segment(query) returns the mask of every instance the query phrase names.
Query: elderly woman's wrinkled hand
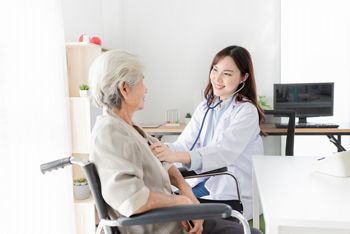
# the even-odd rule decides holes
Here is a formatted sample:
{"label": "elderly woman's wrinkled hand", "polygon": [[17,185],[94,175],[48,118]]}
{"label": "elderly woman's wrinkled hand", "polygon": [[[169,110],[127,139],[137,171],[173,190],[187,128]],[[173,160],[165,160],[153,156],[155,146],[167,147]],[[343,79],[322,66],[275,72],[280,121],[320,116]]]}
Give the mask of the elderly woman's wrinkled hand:
{"label": "elderly woman's wrinkled hand", "polygon": [[201,234],[203,230],[203,220],[192,220],[191,223],[188,221],[181,221],[181,223],[184,228],[188,233],[193,234]]}
{"label": "elderly woman's wrinkled hand", "polygon": [[[203,230],[203,224],[204,220],[193,220],[189,221],[188,220],[184,221],[181,221],[181,223],[183,227],[188,233],[193,234],[201,234]],[[194,203],[189,197],[188,197],[185,195],[178,195],[181,196],[183,201],[182,205],[183,204],[199,204],[197,203],[198,201],[196,199]]]}

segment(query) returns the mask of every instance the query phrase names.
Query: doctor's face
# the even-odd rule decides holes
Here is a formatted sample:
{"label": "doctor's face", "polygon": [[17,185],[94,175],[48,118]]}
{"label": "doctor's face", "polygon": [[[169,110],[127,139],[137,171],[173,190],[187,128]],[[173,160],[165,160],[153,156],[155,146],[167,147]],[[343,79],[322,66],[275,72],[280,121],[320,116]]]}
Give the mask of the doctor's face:
{"label": "doctor's face", "polygon": [[234,61],[230,56],[226,56],[221,59],[218,63],[214,65],[210,73],[210,78],[213,89],[214,95],[219,96],[222,100],[226,99],[232,95],[236,91],[238,86],[243,78],[240,71]]}

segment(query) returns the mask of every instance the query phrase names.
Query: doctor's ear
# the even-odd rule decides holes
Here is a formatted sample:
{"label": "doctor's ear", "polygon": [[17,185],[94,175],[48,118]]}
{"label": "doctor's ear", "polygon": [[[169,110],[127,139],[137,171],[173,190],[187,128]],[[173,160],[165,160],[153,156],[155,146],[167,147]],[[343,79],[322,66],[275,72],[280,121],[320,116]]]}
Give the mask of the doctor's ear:
{"label": "doctor's ear", "polygon": [[240,83],[241,83],[245,82],[248,78],[249,77],[249,73],[245,73],[244,77],[243,78]]}

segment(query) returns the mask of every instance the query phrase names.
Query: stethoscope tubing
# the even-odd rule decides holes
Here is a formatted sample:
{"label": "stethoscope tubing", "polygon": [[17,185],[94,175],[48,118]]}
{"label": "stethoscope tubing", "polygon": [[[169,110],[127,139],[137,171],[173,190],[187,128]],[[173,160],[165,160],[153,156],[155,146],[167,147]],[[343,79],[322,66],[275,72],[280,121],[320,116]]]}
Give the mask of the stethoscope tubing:
{"label": "stethoscope tubing", "polygon": [[208,102],[209,102],[210,99],[208,99],[207,105],[207,109],[204,115],[199,131],[195,141],[194,142],[190,149],[190,151],[192,151],[198,141],[204,125],[204,123],[206,119],[207,113],[208,115],[209,110],[211,110],[215,109],[218,105],[222,103],[222,100],[218,100],[220,101],[213,106],[210,106]]}
{"label": "stethoscope tubing", "polygon": [[[211,100],[211,98],[208,98],[207,105],[207,109],[204,115],[199,131],[197,136],[193,144],[190,149],[191,152],[194,148],[199,139],[201,133],[203,128],[206,117],[209,111],[214,109],[220,104],[224,101],[219,99],[218,104],[217,102],[214,106],[210,106],[209,104],[209,100]],[[244,80],[243,83],[241,87],[232,94],[232,96],[234,95],[244,88],[245,84]]]}

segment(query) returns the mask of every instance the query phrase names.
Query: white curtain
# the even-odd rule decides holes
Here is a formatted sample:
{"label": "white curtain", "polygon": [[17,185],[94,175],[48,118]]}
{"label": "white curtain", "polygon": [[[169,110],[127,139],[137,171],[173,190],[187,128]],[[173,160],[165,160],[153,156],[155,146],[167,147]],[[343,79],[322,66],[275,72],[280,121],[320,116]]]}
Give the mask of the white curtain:
{"label": "white curtain", "polygon": [[7,0],[2,2],[0,9],[0,125],[0,176],[1,180],[0,219],[0,233],[55,233],[59,234],[74,233],[73,199],[70,167],[42,175],[39,169],[39,164],[70,155],[71,148],[67,102],[66,97],[67,93],[65,55],[61,0]]}

